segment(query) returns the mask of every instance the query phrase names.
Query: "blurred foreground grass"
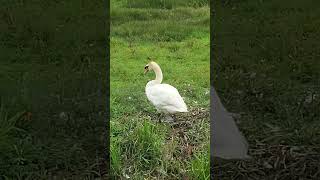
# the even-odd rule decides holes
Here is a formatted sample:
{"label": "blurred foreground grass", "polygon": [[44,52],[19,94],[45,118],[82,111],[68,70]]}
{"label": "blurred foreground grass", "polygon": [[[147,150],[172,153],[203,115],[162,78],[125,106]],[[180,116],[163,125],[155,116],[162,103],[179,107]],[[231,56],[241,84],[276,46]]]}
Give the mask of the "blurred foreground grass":
{"label": "blurred foreground grass", "polygon": [[239,114],[238,122],[239,126],[249,141],[250,147],[250,154],[254,157],[252,161],[230,162],[215,165],[213,174],[219,179],[237,178],[242,179],[295,179],[299,177],[303,179],[319,179],[320,145],[320,113],[319,109],[320,101],[320,63],[319,59],[320,45],[319,33],[320,23],[320,5],[318,1],[300,1],[296,0],[290,1],[257,1],[250,0],[246,1],[233,1],[217,2],[215,6],[213,54],[214,58],[213,70],[214,74],[212,78],[217,90],[228,110]]}
{"label": "blurred foreground grass", "polygon": [[[0,117],[1,141],[7,143],[1,144],[0,159],[0,179],[27,179],[74,178],[78,179],[100,177],[102,173],[99,167],[104,160],[103,155],[105,141],[102,133],[105,128],[106,107],[105,103],[107,86],[105,73],[106,65],[106,54],[105,5],[99,1],[70,1],[66,2],[58,1],[14,1],[7,3],[1,3],[0,10],[0,85],[1,106],[11,119],[17,112],[24,111],[28,112],[28,117],[24,116],[10,121],[10,126],[6,125],[4,116]],[[12,131],[2,134],[9,129]]]}

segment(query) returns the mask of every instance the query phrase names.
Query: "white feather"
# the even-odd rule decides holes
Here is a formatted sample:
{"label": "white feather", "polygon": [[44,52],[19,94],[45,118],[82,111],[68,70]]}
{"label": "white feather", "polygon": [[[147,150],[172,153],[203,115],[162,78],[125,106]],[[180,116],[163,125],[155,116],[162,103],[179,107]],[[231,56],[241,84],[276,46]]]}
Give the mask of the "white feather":
{"label": "white feather", "polygon": [[181,112],[188,112],[187,106],[186,105],[183,99],[176,88],[168,84],[161,84],[162,80],[162,72],[159,66],[159,65],[154,62],[150,62],[146,67],[147,68],[154,71],[156,75],[156,79],[148,82],[145,89],[145,92],[148,99],[155,107],[158,111],[167,114],[173,114]]}
{"label": "white feather", "polygon": [[180,112],[188,112],[187,107],[183,99],[176,88],[168,84],[155,84],[151,81],[147,84],[146,89],[146,94],[148,99],[156,108],[159,112],[174,114]]}

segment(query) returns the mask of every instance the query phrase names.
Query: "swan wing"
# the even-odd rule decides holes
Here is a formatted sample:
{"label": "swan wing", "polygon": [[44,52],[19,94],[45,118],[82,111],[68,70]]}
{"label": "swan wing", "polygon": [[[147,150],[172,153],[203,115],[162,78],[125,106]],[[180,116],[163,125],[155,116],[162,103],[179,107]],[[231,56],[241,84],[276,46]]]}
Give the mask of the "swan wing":
{"label": "swan wing", "polygon": [[147,89],[147,96],[149,100],[153,103],[153,105],[157,107],[158,109],[168,111],[169,113],[182,112],[187,112],[187,107],[181,96],[176,88],[168,84],[157,84]]}

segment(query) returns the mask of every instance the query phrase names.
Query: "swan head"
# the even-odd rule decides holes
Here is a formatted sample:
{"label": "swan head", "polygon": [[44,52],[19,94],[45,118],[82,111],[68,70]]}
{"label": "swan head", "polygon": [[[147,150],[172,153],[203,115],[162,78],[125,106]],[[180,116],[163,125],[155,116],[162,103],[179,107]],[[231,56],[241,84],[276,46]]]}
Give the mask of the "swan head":
{"label": "swan head", "polygon": [[154,61],[149,62],[146,66],[145,64],[144,70],[144,74],[145,74],[150,71],[154,70],[154,68],[158,66]]}

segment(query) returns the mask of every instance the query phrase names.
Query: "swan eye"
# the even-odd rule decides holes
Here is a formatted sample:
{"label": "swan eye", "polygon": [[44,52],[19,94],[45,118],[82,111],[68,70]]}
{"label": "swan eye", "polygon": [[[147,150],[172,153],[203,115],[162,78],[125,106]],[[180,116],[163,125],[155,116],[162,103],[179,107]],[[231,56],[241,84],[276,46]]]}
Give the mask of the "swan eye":
{"label": "swan eye", "polygon": [[147,70],[149,66],[148,65],[143,68]]}

